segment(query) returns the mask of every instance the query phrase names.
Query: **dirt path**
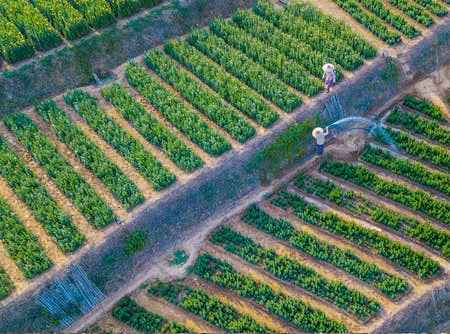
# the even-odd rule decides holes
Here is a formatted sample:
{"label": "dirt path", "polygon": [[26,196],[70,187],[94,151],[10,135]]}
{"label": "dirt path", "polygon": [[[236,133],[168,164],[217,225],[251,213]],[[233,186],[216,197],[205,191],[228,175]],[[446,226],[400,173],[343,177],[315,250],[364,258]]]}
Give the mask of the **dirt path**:
{"label": "dirt path", "polygon": [[21,159],[34,174],[40,182],[45,187],[49,194],[63,211],[70,216],[73,222],[83,235],[87,237],[89,241],[95,242],[98,237],[98,233],[85,219],[69,199],[64,196],[64,195],[54,183],[44,170],[39,165],[19,142],[14,135],[7,130],[3,123],[0,122],[0,135],[7,139],[10,146]]}
{"label": "dirt path", "polygon": [[195,333],[210,333],[225,334],[225,332],[211,325],[202,319],[195,315],[186,311],[179,307],[173,304],[171,304],[162,299],[149,296],[145,290],[139,292],[136,296],[133,296],[136,302],[148,310],[160,315],[170,321],[174,321],[184,326]]}
{"label": "dirt path", "polygon": [[101,181],[86,167],[78,159],[70,148],[65,144],[59,140],[49,125],[44,122],[34,111],[29,111],[27,114],[41,130],[47,138],[56,148],[58,152],[72,167],[74,171],[80,175],[107,204],[120,219],[124,219],[126,215],[126,211],[118,201]]}
{"label": "dirt path", "polygon": [[266,311],[261,306],[239,296],[239,295],[223,289],[206,281],[194,276],[189,276],[183,281],[193,288],[198,288],[203,290],[210,295],[216,297],[222,302],[236,309],[239,313],[247,315],[254,319],[258,324],[263,325],[275,332],[280,333],[301,333],[299,330],[291,326],[286,322],[278,318],[272,314]]}
{"label": "dirt path", "polygon": [[361,281],[347,273],[325,262],[316,259],[301,252],[286,242],[275,238],[248,225],[239,221],[232,224],[232,227],[244,235],[251,238],[264,247],[272,249],[280,256],[285,256],[315,270],[318,274],[331,281],[339,281],[354,289],[358,290],[366,296],[381,303],[384,309],[391,309],[395,307],[395,303],[393,302],[373,287]]}
{"label": "dirt path", "polygon": [[230,263],[237,272],[249,276],[258,282],[264,283],[271,287],[274,291],[302,301],[314,308],[323,312],[330,317],[344,323],[350,331],[357,332],[361,330],[361,325],[352,317],[344,313],[332,304],[317,297],[304,290],[297,287],[290,283],[279,280],[269,273],[260,268],[245,262],[233,254],[226,252],[221,248],[211,244],[212,243],[205,243],[203,247],[204,250],[222,260]]}
{"label": "dirt path", "polygon": [[136,330],[113,318],[112,316],[108,315],[93,326],[86,330],[86,334],[109,334],[107,333],[116,334],[137,334],[141,333]]}

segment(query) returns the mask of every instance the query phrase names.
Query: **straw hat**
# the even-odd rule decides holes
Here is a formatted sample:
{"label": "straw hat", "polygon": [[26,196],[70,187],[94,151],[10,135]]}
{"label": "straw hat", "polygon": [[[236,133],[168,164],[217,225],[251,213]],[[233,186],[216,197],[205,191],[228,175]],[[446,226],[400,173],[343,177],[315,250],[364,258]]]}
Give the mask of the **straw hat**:
{"label": "straw hat", "polygon": [[324,72],[330,72],[334,71],[335,68],[333,64],[327,63],[328,64],[324,64],[322,68]]}

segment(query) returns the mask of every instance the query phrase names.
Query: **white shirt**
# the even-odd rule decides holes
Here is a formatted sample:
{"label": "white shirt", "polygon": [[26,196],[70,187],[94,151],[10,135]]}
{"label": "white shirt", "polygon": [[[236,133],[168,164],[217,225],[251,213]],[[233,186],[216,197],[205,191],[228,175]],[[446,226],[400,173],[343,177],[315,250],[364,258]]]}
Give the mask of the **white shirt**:
{"label": "white shirt", "polygon": [[328,136],[328,129],[325,129],[325,131],[321,128],[315,128],[313,131],[313,137],[315,138],[318,145],[324,145],[325,143],[325,138],[327,134]]}

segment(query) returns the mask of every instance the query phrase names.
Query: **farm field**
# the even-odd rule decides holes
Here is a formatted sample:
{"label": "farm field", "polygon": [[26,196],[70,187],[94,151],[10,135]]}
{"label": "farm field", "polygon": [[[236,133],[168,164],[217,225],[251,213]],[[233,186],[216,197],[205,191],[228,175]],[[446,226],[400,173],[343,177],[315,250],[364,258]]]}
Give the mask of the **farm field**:
{"label": "farm field", "polygon": [[0,57],[6,62],[12,64],[28,59],[38,52],[45,52],[66,43],[72,42],[95,31],[113,24],[119,19],[133,15],[144,9],[161,4],[161,0],[41,0],[4,0],[0,5]]}
{"label": "farm field", "polygon": [[[111,321],[124,330],[153,333],[162,330],[167,333],[196,332],[328,332],[373,332],[392,316],[434,288],[448,282],[450,265],[450,210],[447,189],[450,173],[437,165],[403,149],[399,140],[399,150],[395,153],[378,138],[371,138],[355,161],[344,161],[330,155],[306,163],[292,179],[283,184],[263,201],[249,206],[237,215],[224,222],[209,234],[184,279],[172,281],[151,281],[117,303],[108,316],[89,329],[91,333],[101,333]],[[400,125],[395,120],[407,118],[421,119],[420,124],[432,123],[448,132],[448,118],[439,107],[425,99],[409,95],[386,112],[386,129],[403,133],[423,145],[445,150],[449,147],[417,135],[418,129],[407,122],[408,128]]]}
{"label": "farm field", "polygon": [[[363,68],[379,59],[381,49],[402,50],[419,42],[444,21],[450,5],[443,0],[321,0],[316,5],[294,2],[285,8],[268,0],[257,0],[251,10],[239,10],[227,19],[219,18],[181,38],[173,39],[114,70],[114,80],[103,85],[78,88],[43,101],[23,111],[4,115],[0,122],[0,306],[42,285],[49,277],[80,259],[91,249],[107,242],[109,237],[154,204],[203,177],[272,132],[281,122],[292,121],[299,112],[325,96],[322,80],[323,63],[335,63],[338,87],[361,74]],[[448,281],[450,250],[450,132],[448,108],[443,101],[424,99],[418,94],[404,97],[384,114],[382,121],[390,140],[378,135],[368,142],[355,162],[334,158],[307,162],[308,167],[263,201],[250,206],[210,234],[186,279],[172,282],[150,282],[148,287],[123,298],[108,314],[108,318],[122,328],[144,332],[280,332],[326,332],[335,333],[373,331],[409,304]],[[6,62],[20,61],[96,30],[160,1],[97,0],[7,1],[0,3],[0,54]]]}

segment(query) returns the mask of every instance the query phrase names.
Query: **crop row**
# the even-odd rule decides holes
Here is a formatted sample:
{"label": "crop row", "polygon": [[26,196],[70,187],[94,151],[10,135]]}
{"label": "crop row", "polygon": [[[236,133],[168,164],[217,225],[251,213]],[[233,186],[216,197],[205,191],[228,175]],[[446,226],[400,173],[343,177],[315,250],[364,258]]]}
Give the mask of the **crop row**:
{"label": "crop row", "polygon": [[428,10],[435,15],[440,16],[445,16],[449,13],[446,7],[438,2],[439,1],[431,0],[413,0],[417,3]]}
{"label": "crop row", "polygon": [[403,103],[404,105],[410,108],[420,112],[435,120],[440,121],[445,121],[445,117],[440,107],[425,99],[418,98],[414,96],[408,95],[404,98]]}
{"label": "crop row", "polygon": [[292,208],[295,215],[303,221],[309,224],[314,225],[326,230],[331,233],[344,238],[357,245],[371,250],[376,254],[415,274],[422,279],[428,279],[438,274],[440,270],[439,264],[426,256],[422,253],[417,252],[399,242],[391,240],[373,229],[366,228],[352,221],[345,220],[331,212],[322,212],[314,205],[307,202],[299,196],[295,194],[283,191],[281,191],[275,195],[274,203],[278,204],[282,203],[283,208]]}
{"label": "crop row", "polygon": [[4,269],[0,266],[0,300],[4,299],[10,295],[14,289],[14,287],[13,283],[8,275]]}
{"label": "crop row", "polygon": [[166,334],[189,333],[189,330],[177,323],[172,321],[168,321],[160,316],[149,311],[142,307],[129,297],[124,297],[115,305],[112,311],[112,316],[116,319],[124,323],[138,331],[146,333],[162,333]]}
{"label": "crop row", "polygon": [[279,279],[290,282],[334,304],[340,308],[354,315],[363,321],[367,320],[379,312],[381,306],[375,301],[369,299],[358,291],[349,289],[346,285],[338,281],[330,281],[320,275],[311,268],[303,265],[298,262],[287,257],[277,255],[274,250],[264,248],[249,238],[244,236],[228,227],[222,227],[213,233],[211,237],[212,242],[221,246],[228,251],[239,256],[252,264],[261,266]]}
{"label": "crop row", "polygon": [[191,140],[206,152],[211,155],[218,156],[229,150],[231,146],[222,135],[215,130],[210,128],[207,123],[200,118],[193,109],[189,108],[181,99],[170,92],[156,79],[151,76],[144,67],[135,63],[129,63],[125,70],[128,81],[143,96],[174,126],[186,135]]}
{"label": "crop row", "polygon": [[309,44],[319,51],[334,59],[339,64],[348,70],[354,70],[358,68],[363,64],[363,60],[358,53],[354,51],[352,47],[332,34],[328,32],[320,26],[313,25],[299,17],[293,15],[286,11],[282,11],[276,10],[268,0],[258,0],[254,7],[255,13],[266,19],[285,32]]}
{"label": "crop row", "polygon": [[242,297],[247,298],[264,307],[270,312],[291,323],[301,330],[306,332],[335,333],[342,333],[346,332],[346,327],[341,323],[337,321],[329,319],[323,312],[313,309],[308,305],[301,301],[287,296],[281,293],[273,291],[271,287],[264,283],[255,280],[248,276],[236,272],[232,266],[206,253],[198,257],[193,269],[194,273],[205,280],[210,281],[225,289],[231,290]]}
{"label": "crop row", "polygon": [[0,3],[0,55],[7,61],[13,63],[29,58],[34,54],[33,45],[36,50],[45,51],[53,48],[63,43],[60,34],[70,41],[85,35],[91,31],[90,27],[101,28],[114,22],[115,16],[122,17],[131,15],[143,8],[158,5],[162,0],[28,0],[5,0]]}
{"label": "crop row", "polygon": [[26,0],[4,0],[0,2],[0,13],[10,21],[16,25],[19,29],[32,43],[37,50],[47,50],[58,46],[62,41],[55,29],[50,24],[42,14]]}
{"label": "crop row", "polygon": [[307,3],[295,3],[287,7],[287,11],[292,14],[300,17],[309,23],[318,26],[344,41],[348,44],[364,58],[369,59],[374,58],[378,51],[360,35],[342,21],[339,20],[332,16],[326,15],[312,5]]}
{"label": "crop row", "polygon": [[188,101],[196,108],[207,116],[211,120],[224,129],[235,139],[241,143],[245,143],[249,139],[255,135],[256,131],[240,114],[231,107],[225,104],[218,94],[204,88],[196,81],[192,79],[186,70],[179,66],[171,59],[162,52],[158,50],[151,50],[145,56],[145,63],[163,79],[170,84]]}
{"label": "crop row", "polygon": [[14,261],[20,269],[26,278],[30,279],[46,271],[52,266],[52,262],[47,256],[39,241],[35,235],[28,231],[11,210],[8,204],[0,197],[0,240],[5,249],[8,254]]}
{"label": "crop row", "polygon": [[206,30],[197,30],[189,35],[188,39],[189,43],[222,66],[229,72],[282,109],[284,112],[291,112],[296,108],[302,104],[301,98],[296,95],[289,86],[267,71],[260,65],[254,62],[237,50],[228,45],[224,40]]}
{"label": "crop row", "polygon": [[409,0],[388,0],[390,4],[400,9],[407,15],[413,19],[427,27],[429,27],[433,24],[433,20],[431,16],[423,10],[424,9],[413,2]]}
{"label": "crop row", "polygon": [[22,34],[14,24],[10,22],[4,17],[0,15],[0,54],[7,62],[14,63],[28,58],[32,56],[34,52],[32,47],[28,41]]}
{"label": "crop row", "polygon": [[49,21],[64,37],[70,40],[76,39],[90,32],[89,25],[83,17],[77,10],[73,8],[67,0],[33,0],[34,5]]}
{"label": "crop row", "polygon": [[167,187],[175,181],[175,176],[168,170],[132,136],[115,122],[99,107],[96,99],[85,92],[80,90],[76,90],[65,95],[64,99],[96,132],[101,137],[114,148],[132,165],[151,183],[154,189],[158,191]]}
{"label": "crop row", "polygon": [[322,89],[323,85],[317,78],[311,77],[307,70],[302,66],[296,62],[289,59],[282,53],[278,50],[266,45],[262,42],[248,34],[230,21],[222,19],[216,19],[209,24],[210,28],[214,33],[222,38],[228,43],[241,51],[258,63],[262,65],[266,70],[271,72],[284,82],[290,85],[299,91],[309,96],[314,96]]}
{"label": "crop row", "polygon": [[33,173],[8,146],[4,140],[0,138],[0,163],[2,167],[0,170],[0,174],[18,197],[21,200],[25,203],[37,221],[41,224],[44,229],[56,243],[61,250],[66,253],[76,251],[85,241],[85,237],[80,233],[72,222],[70,217],[64,213],[50,196],[47,191]]}
{"label": "crop row", "polygon": [[251,90],[244,84],[226,72],[223,68],[211,61],[199,51],[185,42],[177,41],[179,42],[171,42],[165,45],[165,51],[176,60],[185,66],[200,79],[223,97],[227,101],[250,118],[254,120],[260,125],[264,127],[269,127],[279,119],[279,115],[258,95]]}
{"label": "crop row", "polygon": [[440,126],[438,122],[433,120],[430,120],[413,113],[402,111],[398,106],[391,111],[385,121],[391,125],[399,126],[410,131],[415,134],[421,135],[429,139],[441,144],[445,145],[450,146],[450,130],[444,127]]}
{"label": "crop row", "polygon": [[239,333],[269,333],[268,329],[260,325],[253,319],[250,316],[241,314],[234,308],[222,302],[217,297],[209,296],[207,292],[201,289],[193,289],[180,284],[175,283],[155,282],[148,290],[149,294],[166,300],[170,303],[174,304],[198,316],[209,323],[228,332]]}
{"label": "crop row", "polygon": [[36,109],[43,119],[48,122],[60,140],[68,146],[82,163],[97,176],[100,180],[128,210],[143,202],[144,196],[130,179],[104,154],[102,150],[85,135],[81,129],[74,124],[72,122],[64,111],[56,105],[54,101],[49,100],[38,105]]}
{"label": "crop row", "polygon": [[409,38],[413,38],[421,34],[414,26],[413,26],[408,23],[402,16],[394,14],[386,7],[382,1],[378,0],[358,0],[364,7],[374,14],[388,23]]}
{"label": "crop row", "polygon": [[[363,261],[352,252],[348,250],[343,250],[333,245],[320,240],[313,236],[305,232],[296,230],[288,221],[274,218],[269,215],[260,209],[255,204],[247,209],[242,217],[244,222],[280,239],[288,242],[297,249],[321,261],[326,262],[375,287],[390,298],[394,300],[401,298],[409,289],[408,283],[399,277],[393,276],[381,270],[377,265]],[[279,206],[285,205],[280,201],[274,203]]]}
{"label": "crop row", "polygon": [[[250,11],[238,10],[232,17],[233,22],[240,28],[250,35],[261,41],[266,45],[281,52],[290,59],[301,65],[317,78],[322,78],[323,73],[322,66],[326,63],[337,63],[332,58],[322,52],[317,51],[317,49],[298,39],[284,32],[259,16]],[[342,79],[342,70],[338,64],[336,70],[337,81]]]}
{"label": "crop row", "polygon": [[390,199],[406,206],[413,210],[421,212],[449,226],[450,226],[450,205],[447,201],[436,199],[429,194],[421,190],[414,190],[402,184],[396,182],[383,179],[363,166],[353,165],[345,162],[333,161],[326,161],[321,166],[321,170],[332,175],[354,183],[379,195]]}
{"label": "crop row", "polygon": [[398,158],[385,150],[368,145],[365,149],[361,156],[361,159],[374,165],[388,170],[396,174],[441,192],[450,196],[450,174],[431,170],[426,168],[421,164],[409,161],[410,160]]}
{"label": "crop row", "polygon": [[73,203],[85,217],[90,224],[97,228],[103,227],[115,221],[117,218],[105,202],[95,191],[69,163],[65,158],[61,156],[54,145],[49,140],[25,114],[21,113],[15,113],[7,116],[4,120],[6,126],[14,133],[25,148],[30,152],[33,157],[46,171],[58,187]]}
{"label": "crop row", "polygon": [[391,229],[418,241],[438,251],[446,257],[450,257],[450,234],[442,230],[434,228],[430,223],[423,223],[414,218],[409,217],[380,204],[376,204],[365,197],[352,191],[347,191],[338,185],[328,180],[323,180],[301,174],[299,174],[294,181],[295,186],[301,191],[312,194],[337,205],[341,208],[347,209],[354,215],[361,218],[367,218],[376,223],[386,226]]}
{"label": "crop row", "polygon": [[[423,140],[419,140],[409,135],[402,131],[398,131],[387,128],[386,131],[388,135],[394,142],[396,147],[404,151],[408,154],[421,160],[425,162],[429,162],[446,170],[450,170],[450,156],[449,152],[445,148],[435,145],[431,145]],[[376,138],[385,143],[386,143],[386,140],[381,138]]]}
{"label": "crop row", "polygon": [[357,21],[365,27],[376,36],[391,46],[397,44],[401,41],[401,35],[395,31],[387,27],[382,20],[375,16],[371,13],[364,11],[358,4],[356,0],[333,0],[335,3],[349,14]]}
{"label": "crop row", "polygon": [[104,98],[110,102],[127,121],[131,123],[138,132],[149,142],[158,147],[181,169],[188,172],[192,172],[203,165],[203,161],[185,144],[174,134],[149,113],[145,109],[124,87],[118,84],[112,84],[112,85],[102,89],[102,94]]}

